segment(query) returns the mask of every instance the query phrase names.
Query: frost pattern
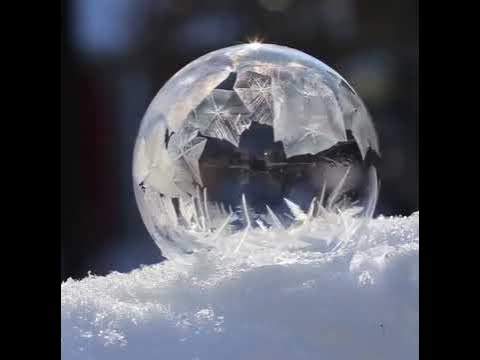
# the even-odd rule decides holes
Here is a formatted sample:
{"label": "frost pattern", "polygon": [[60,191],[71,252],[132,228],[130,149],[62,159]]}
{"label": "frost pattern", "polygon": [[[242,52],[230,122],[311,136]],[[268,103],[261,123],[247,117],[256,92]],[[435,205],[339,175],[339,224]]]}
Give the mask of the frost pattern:
{"label": "frost pattern", "polygon": [[245,71],[239,73],[234,89],[244,103],[247,109],[254,115],[255,121],[261,124],[269,125],[273,125],[273,109],[272,86],[272,82],[271,77],[250,71]]}
{"label": "frost pattern", "polygon": [[229,141],[229,142],[238,147],[240,135],[250,127],[251,121],[248,115],[248,111],[243,105],[234,91],[215,89],[192,113],[193,118],[191,122],[203,135]]}
{"label": "frost pattern", "polygon": [[205,147],[207,139],[197,138],[198,130],[188,131],[183,129],[177,133],[173,134],[170,140],[168,148],[168,153],[175,163],[183,169],[182,174],[184,175],[183,182],[187,183],[189,188],[194,182],[203,186],[199,168],[199,159]]}
{"label": "frost pattern", "polygon": [[[337,165],[334,171],[322,175],[329,179],[339,177],[336,189],[327,188],[330,195],[326,198],[325,184],[319,197],[313,199],[308,211],[304,211],[290,199],[284,199],[288,214],[276,213],[266,205],[264,214],[257,214],[248,207],[249,198],[243,197],[240,208],[232,209],[207,201],[208,195],[200,170],[199,162],[209,138],[224,140],[238,148],[241,136],[255,122],[273,127],[274,141],[281,142],[287,159],[299,155],[321,153],[347,140],[347,130],[351,131],[364,160],[370,148],[379,155],[378,140],[368,112],[359,97],[343,78],[323,64],[299,52],[293,57],[278,55],[286,49],[269,45],[256,44],[231,48],[206,55],[181,70],[161,90],[150,106],[144,119],[135,150],[134,165],[135,192],[145,223],[162,249],[169,253],[189,253],[198,248],[219,246],[218,241],[225,234],[234,233],[239,223],[246,227],[231,252],[240,253],[252,231],[266,231],[272,228],[286,230],[291,226],[284,221],[286,216],[295,224],[316,221],[329,231],[333,231],[330,225],[334,222],[341,231],[335,230],[333,235],[337,239],[356,230],[358,226],[348,223],[360,213],[371,219],[377,199],[378,183],[375,168],[369,169],[368,180],[372,196],[363,207],[347,203],[344,194],[351,189],[345,178],[358,176],[358,168],[348,169],[343,178],[338,176],[343,167]],[[174,248],[178,237],[182,237],[180,250]],[[231,89],[225,84],[234,79]]]}
{"label": "frost pattern", "polygon": [[[185,176],[185,171],[171,157],[166,148],[165,139],[166,127],[160,122],[152,131],[147,139],[141,141],[139,151],[136,155],[137,157],[136,162],[142,165],[137,168],[137,179],[156,190],[157,192],[174,196],[186,196],[185,192],[180,189],[178,183],[184,181]],[[169,172],[173,172],[173,176],[164,176]]]}
{"label": "frost pattern", "polygon": [[369,114],[361,100],[353,91],[350,86],[343,81],[342,80],[338,86],[338,100],[341,107],[346,129],[351,130],[356,141],[359,146],[363,159],[365,157],[369,147],[379,155],[380,154],[377,135],[370,118]]}
{"label": "frost pattern", "polygon": [[[352,206],[344,201],[343,189],[346,185],[346,180],[350,173],[350,168],[347,168],[341,179],[329,196],[325,197],[325,189],[323,189],[319,198],[313,198],[307,212],[303,211],[300,206],[288,199],[283,199],[289,211],[286,216],[294,222],[288,226],[281,221],[279,216],[268,205],[264,208],[266,214],[253,221],[252,212],[248,206],[248,199],[242,195],[242,205],[236,209],[226,209],[220,204],[209,202],[206,188],[202,191],[198,186],[195,193],[186,200],[180,198],[179,209],[175,209],[173,198],[157,194],[147,189],[147,200],[148,214],[153,214],[153,221],[157,226],[154,235],[154,239],[167,257],[174,258],[204,248],[214,248],[221,249],[225,256],[238,256],[242,249],[247,244],[247,249],[257,246],[249,240],[258,239],[258,234],[265,233],[272,229],[285,231],[285,234],[295,234],[298,228],[309,222],[314,229],[329,245],[333,243],[336,249],[346,245],[358,230],[362,228],[373,215],[377,199],[377,194],[374,190],[364,206]],[[376,189],[378,181],[375,168],[371,167],[369,173],[369,185]],[[172,246],[166,239],[176,239],[171,243],[175,243],[178,239],[179,247]],[[286,242],[282,245],[278,243],[274,246],[295,246],[294,242],[290,243]],[[243,223],[242,231],[237,231],[239,222]],[[224,242],[225,237],[229,239],[229,243]]]}
{"label": "frost pattern", "polygon": [[162,88],[149,107],[143,121],[144,124],[159,121],[158,116],[160,114],[165,117],[169,130],[176,131],[182,127],[190,112],[223,81],[227,78],[231,71],[233,65],[230,57],[221,55],[213,58],[207,59],[202,62],[194,62],[174,75]]}
{"label": "frost pattern", "polygon": [[284,146],[287,157],[309,153],[314,154],[327,150],[339,142],[347,140],[341,111],[333,92],[323,83],[318,75],[300,67],[281,71],[273,78],[273,87],[274,111],[275,115],[273,122],[275,141],[282,141]]}

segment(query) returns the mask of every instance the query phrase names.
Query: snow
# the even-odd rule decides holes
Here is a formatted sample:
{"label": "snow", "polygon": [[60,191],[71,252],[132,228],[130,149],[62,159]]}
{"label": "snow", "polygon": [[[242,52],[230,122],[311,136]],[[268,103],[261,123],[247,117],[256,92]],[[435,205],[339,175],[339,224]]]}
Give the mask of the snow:
{"label": "snow", "polygon": [[[285,250],[285,246],[261,248],[261,238],[258,247],[234,256],[224,256],[216,250],[201,251],[184,258],[138,269],[127,274],[113,273],[103,277],[91,275],[80,281],[68,280],[61,285],[62,359],[186,359],[190,360],[241,359],[342,359],[418,359],[418,285],[419,217],[418,212],[408,217],[379,217],[371,221],[366,230],[357,233],[347,246],[328,247],[306,223],[299,233],[308,246]],[[268,236],[274,236],[282,244],[285,229],[268,229]]]}

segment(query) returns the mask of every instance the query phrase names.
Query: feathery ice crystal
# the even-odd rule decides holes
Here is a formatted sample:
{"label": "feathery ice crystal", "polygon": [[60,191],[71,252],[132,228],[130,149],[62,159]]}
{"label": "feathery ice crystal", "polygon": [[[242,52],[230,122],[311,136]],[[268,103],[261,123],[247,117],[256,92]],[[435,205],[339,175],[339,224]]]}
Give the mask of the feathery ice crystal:
{"label": "feathery ice crystal", "polygon": [[[221,249],[226,255],[242,253],[242,248],[255,246],[255,242],[267,244],[269,228],[289,234],[308,224],[315,227],[316,234],[323,228],[323,239],[336,248],[372,216],[376,204],[378,179],[375,165],[379,157],[377,136],[368,112],[359,96],[339,74],[315,58],[294,49],[275,45],[252,43],[222,49],[202,56],[182,69],[165,84],[151,103],[141,124],[134,152],[133,176],[136,199],[143,219],[152,237],[167,258],[192,253],[203,248]],[[270,245],[287,247],[294,245],[272,239]]]}

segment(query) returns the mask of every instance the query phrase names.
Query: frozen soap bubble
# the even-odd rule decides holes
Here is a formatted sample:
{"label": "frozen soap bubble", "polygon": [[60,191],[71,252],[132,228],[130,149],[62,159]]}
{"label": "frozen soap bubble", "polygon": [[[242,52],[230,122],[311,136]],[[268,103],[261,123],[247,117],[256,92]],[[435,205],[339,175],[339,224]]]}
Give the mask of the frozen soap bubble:
{"label": "frozen soap bubble", "polygon": [[[133,172],[135,193],[142,217],[151,235],[167,258],[194,252],[202,248],[221,248],[237,254],[251,233],[274,231],[294,231],[306,223],[311,223],[337,237],[339,232],[329,225],[346,223],[345,219],[367,219],[372,216],[377,197],[377,175],[375,166],[379,156],[377,136],[368,112],[358,94],[337,72],[313,57],[293,49],[276,45],[252,43],[227,48],[209,53],[187,65],[170,79],[154,98],[142,121],[134,152]],[[223,244],[237,236],[239,243]]]}

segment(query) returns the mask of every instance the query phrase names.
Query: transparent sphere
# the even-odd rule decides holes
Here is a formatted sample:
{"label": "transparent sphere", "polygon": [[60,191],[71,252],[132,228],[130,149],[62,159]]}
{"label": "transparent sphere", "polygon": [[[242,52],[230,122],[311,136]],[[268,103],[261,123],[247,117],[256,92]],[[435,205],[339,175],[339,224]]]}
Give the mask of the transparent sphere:
{"label": "transparent sphere", "polygon": [[335,71],[315,58],[294,49],[276,45],[252,43],[222,49],[205,55],[184,67],[167,82],[155,97],[144,116],[135,145],[133,171],[135,195],[143,219],[151,235],[167,257],[216,246],[222,238],[241,233],[242,243],[247,232],[294,229],[308,222],[326,222],[343,223],[335,217],[367,219],[372,216],[377,197],[377,178],[376,165],[379,155],[376,132],[364,104],[353,88]]}

